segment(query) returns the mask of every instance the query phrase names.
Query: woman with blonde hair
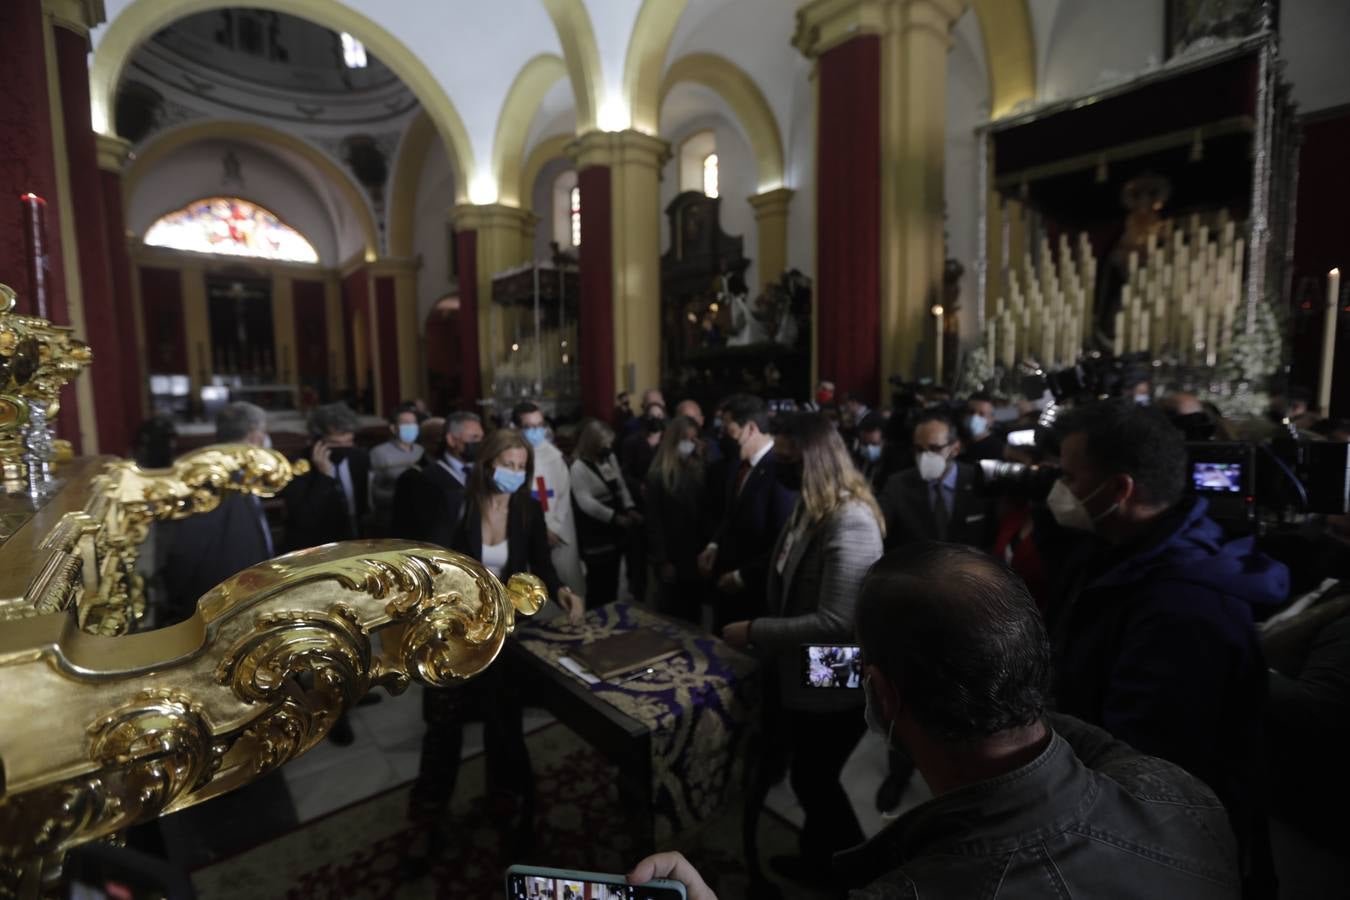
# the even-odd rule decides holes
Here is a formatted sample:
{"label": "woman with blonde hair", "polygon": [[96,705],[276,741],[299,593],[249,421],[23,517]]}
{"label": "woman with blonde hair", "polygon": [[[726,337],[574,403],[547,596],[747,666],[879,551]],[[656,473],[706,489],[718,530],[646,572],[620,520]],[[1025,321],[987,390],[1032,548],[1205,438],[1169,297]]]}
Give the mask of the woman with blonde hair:
{"label": "woman with blonde hair", "polygon": [[695,622],[699,620],[705,582],[698,573],[697,558],[711,536],[704,510],[704,461],[697,423],[690,417],[678,416],[667,426],[646,479],[645,490],[647,521],[648,558],[656,571],[658,583],[658,608],[661,612]]}
{"label": "woman with blonde hair", "polygon": [[862,689],[807,687],[803,675],[803,646],[855,643],[855,603],[865,574],[883,553],[884,518],[865,478],[857,469],[832,422],[819,413],[798,416],[790,430],[801,457],[802,481],[799,500],[771,555],[767,599],[770,615],[727,625],[723,637],[734,646],[752,646],[766,654],[765,740],[767,752],[756,761],[762,767],[750,796],[771,785],[785,764],[790,764],[792,787],[805,812],[799,854],[770,860],[782,875],[798,881],[828,883],[832,853],[861,843],[864,836],[838,776],[865,730]]}

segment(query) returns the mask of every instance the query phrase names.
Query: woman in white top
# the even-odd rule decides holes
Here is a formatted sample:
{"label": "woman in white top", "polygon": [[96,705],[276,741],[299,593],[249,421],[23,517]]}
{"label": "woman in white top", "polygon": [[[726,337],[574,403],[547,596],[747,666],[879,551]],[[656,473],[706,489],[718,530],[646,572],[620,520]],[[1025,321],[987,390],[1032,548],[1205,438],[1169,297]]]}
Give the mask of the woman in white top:
{"label": "woman in white top", "polygon": [[[453,793],[462,751],[464,720],[474,718],[483,720],[488,790],[512,803],[516,813],[504,823],[505,840],[517,853],[525,850],[532,832],[534,785],[523,730],[523,709],[519,698],[508,682],[502,659],[473,680],[459,687],[423,690],[426,727],[418,776],[410,796],[410,815],[417,837],[407,849],[404,866],[410,878],[421,874],[447,837],[440,831]],[[483,441],[468,481],[462,518],[454,530],[449,548],[479,560],[503,582],[515,574],[528,572],[540,578],[575,624],[584,612],[584,600],[560,582],[552,563],[543,510],[527,489],[532,468],[531,449],[519,432],[500,428]]]}
{"label": "woman in white top", "polygon": [[576,529],[582,557],[586,567],[587,603],[593,607],[612,603],[617,597],[621,554],[627,538],[626,532],[642,522],[613,452],[615,433],[608,425],[598,420],[589,420],[581,430],[570,472],[572,496],[576,514]]}

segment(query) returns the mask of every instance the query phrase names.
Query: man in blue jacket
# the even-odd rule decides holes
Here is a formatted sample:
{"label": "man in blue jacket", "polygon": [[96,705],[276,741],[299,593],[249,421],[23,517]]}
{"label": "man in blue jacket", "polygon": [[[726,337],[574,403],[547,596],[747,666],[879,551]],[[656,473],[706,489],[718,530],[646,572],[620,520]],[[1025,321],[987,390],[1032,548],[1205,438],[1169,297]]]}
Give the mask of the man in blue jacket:
{"label": "man in blue jacket", "polygon": [[[1047,617],[1056,656],[1056,697],[1058,709],[1104,728],[1139,751],[1177,763],[1209,785],[1226,805],[1241,847],[1249,852],[1260,829],[1259,776],[1260,727],[1266,691],[1266,669],[1253,623],[1285,603],[1289,588],[1289,570],[1257,551],[1251,538],[1229,541],[1206,512],[1206,501],[1186,492],[1188,473],[1184,438],[1159,410],[1108,400],[1072,410],[1057,423],[1063,473],[1046,502],[1060,528],[1038,529],[1038,542],[1048,537],[1041,556],[1060,563],[1052,568],[1052,595]],[[1081,533],[1075,540],[1060,529]]]}

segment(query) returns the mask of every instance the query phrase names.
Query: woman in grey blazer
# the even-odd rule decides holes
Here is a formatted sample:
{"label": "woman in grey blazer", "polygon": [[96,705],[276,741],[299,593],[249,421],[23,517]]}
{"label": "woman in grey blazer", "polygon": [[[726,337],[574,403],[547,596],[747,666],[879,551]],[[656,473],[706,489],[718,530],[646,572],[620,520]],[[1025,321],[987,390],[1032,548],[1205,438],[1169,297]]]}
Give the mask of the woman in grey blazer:
{"label": "woman in grey blazer", "polygon": [[[870,489],[831,422],[817,413],[799,417],[792,430],[803,460],[801,497],[771,556],[767,598],[770,615],[726,626],[724,636],[732,645],[750,646],[764,653],[766,675],[765,724],[766,748],[780,748],[790,759],[792,787],[805,813],[799,856],[775,858],[771,862],[783,875],[806,882],[829,881],[832,852],[862,843],[863,835],[838,775],[865,731],[862,691],[843,687],[806,687],[803,675],[803,645],[855,643],[854,608],[864,574],[882,556],[884,520]],[[774,767],[761,756],[766,771]]]}

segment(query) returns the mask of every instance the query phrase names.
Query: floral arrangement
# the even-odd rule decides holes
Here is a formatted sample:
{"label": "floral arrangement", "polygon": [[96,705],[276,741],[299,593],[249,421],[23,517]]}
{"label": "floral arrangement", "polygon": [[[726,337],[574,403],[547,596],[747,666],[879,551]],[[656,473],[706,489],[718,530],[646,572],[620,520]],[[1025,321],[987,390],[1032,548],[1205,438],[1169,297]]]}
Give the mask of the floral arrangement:
{"label": "floral arrangement", "polygon": [[1280,370],[1284,362],[1284,343],[1281,322],[1274,306],[1267,302],[1258,302],[1255,308],[1253,326],[1249,331],[1246,326],[1245,316],[1239,315],[1234,323],[1234,332],[1228,356],[1223,367],[1225,379],[1235,386],[1235,392],[1230,396],[1215,398],[1225,416],[1237,417],[1259,415],[1268,403],[1267,386],[1269,378]]}
{"label": "floral arrangement", "polygon": [[985,390],[988,383],[994,379],[995,371],[990,350],[983,343],[965,352],[961,374],[958,381],[957,394],[964,395]]}

